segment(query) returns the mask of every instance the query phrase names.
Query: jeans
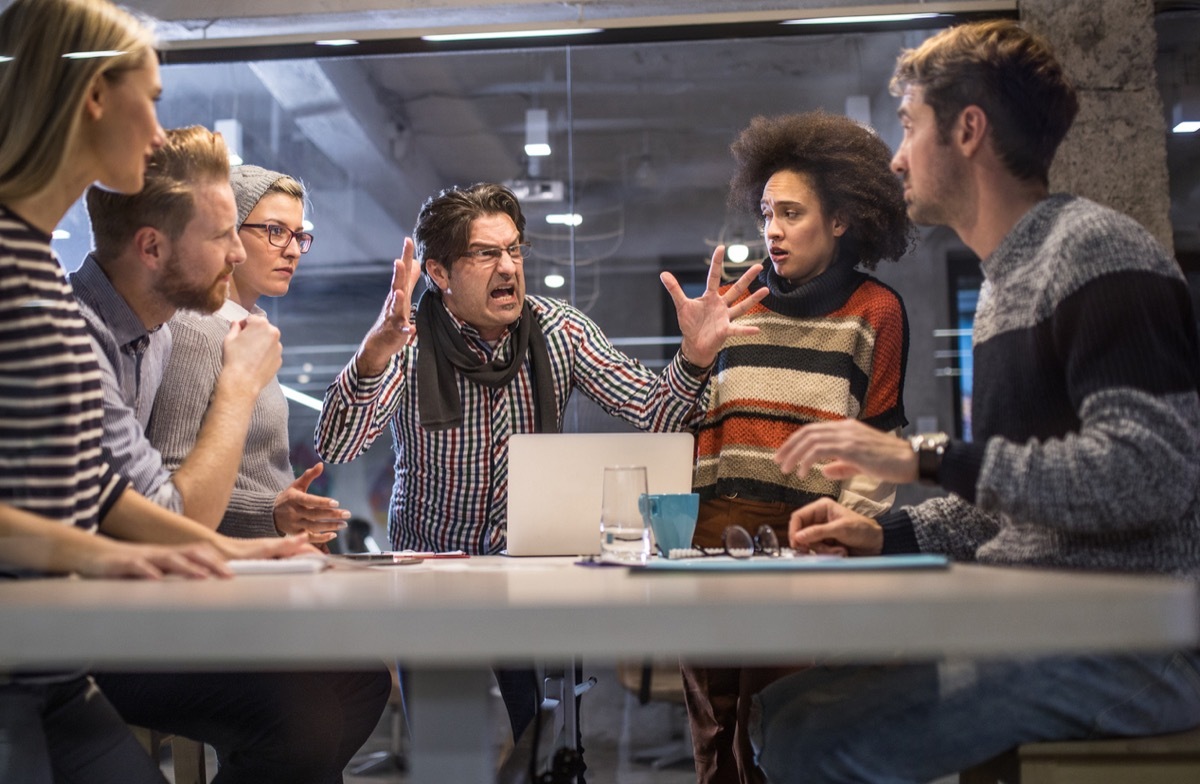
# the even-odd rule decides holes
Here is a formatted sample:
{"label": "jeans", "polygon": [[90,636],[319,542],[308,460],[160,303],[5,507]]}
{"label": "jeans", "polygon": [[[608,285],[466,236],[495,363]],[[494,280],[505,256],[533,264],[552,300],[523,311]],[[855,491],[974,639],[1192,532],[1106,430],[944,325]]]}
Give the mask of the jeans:
{"label": "jeans", "polygon": [[65,681],[41,683],[8,683],[0,686],[0,782],[31,784],[166,784],[158,766],[136,741],[127,726],[88,677],[76,677]]}
{"label": "jeans", "polygon": [[335,784],[342,781],[342,770],[373,731],[390,695],[391,679],[385,667],[367,670],[305,672],[97,673],[94,677],[116,710],[128,723],[188,737],[214,746],[218,757],[218,771],[213,784]]}
{"label": "jeans", "polygon": [[893,666],[820,667],[789,676],[767,687],[753,701],[750,732],[758,763],[772,784],[834,782],[921,783],[959,771],[1027,742],[1147,735],[1179,731],[1200,725],[1200,652],[1180,652],[953,661]]}

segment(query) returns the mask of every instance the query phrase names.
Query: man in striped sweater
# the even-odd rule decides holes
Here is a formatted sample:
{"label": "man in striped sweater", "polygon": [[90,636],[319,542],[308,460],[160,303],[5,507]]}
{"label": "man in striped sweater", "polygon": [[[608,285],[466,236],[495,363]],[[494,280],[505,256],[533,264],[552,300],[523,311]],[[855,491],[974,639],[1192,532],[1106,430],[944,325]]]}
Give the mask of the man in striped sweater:
{"label": "man in striped sweater", "polygon": [[[892,165],[903,178],[910,217],[920,223],[949,225],[978,254],[986,278],[975,322],[975,441],[968,443],[931,433],[903,441],[850,421],[806,426],[777,455],[783,469],[805,472],[817,462],[831,479],[863,471],[892,482],[937,482],[951,494],[871,519],[824,499],[795,512],[790,541],[796,548],[864,555],[927,551],[987,564],[1200,576],[1200,354],[1188,289],[1179,268],[1146,231],[1127,217],[1082,198],[1048,193],[1048,167],[1078,108],[1075,92],[1045,42],[1010,22],[988,22],[949,29],[901,56],[893,82],[905,137]],[[919,783],[961,770],[1024,742],[1151,734],[1187,729],[1200,721],[1200,652],[1180,651],[967,661],[882,668],[822,668],[786,678],[759,693],[756,703],[758,761],[772,782],[882,781]]]}

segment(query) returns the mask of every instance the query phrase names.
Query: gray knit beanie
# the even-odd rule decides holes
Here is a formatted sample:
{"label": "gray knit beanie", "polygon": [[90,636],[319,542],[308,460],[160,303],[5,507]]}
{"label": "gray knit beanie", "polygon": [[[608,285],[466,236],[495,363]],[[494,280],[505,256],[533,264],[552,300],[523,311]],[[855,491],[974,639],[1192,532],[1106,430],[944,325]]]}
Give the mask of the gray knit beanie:
{"label": "gray knit beanie", "polygon": [[238,214],[237,226],[240,228],[261,198],[275,182],[287,176],[278,172],[271,171],[255,165],[241,165],[231,168],[231,183],[236,202]]}

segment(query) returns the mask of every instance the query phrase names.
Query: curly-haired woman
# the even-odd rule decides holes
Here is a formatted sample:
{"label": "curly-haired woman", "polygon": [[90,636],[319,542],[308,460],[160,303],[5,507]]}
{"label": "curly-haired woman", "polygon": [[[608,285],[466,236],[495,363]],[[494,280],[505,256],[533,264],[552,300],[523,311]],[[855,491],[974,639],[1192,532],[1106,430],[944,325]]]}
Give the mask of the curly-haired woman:
{"label": "curly-haired woman", "polygon": [[[782,473],[772,457],[795,429],[812,422],[854,417],[882,430],[898,430],[906,424],[902,399],[908,340],[907,318],[899,294],[866,273],[883,260],[896,261],[907,251],[912,235],[900,183],[889,169],[890,150],[872,131],[843,116],[812,112],[754,119],[731,146],[737,169],[731,183],[730,204],[758,215],[770,259],[749,291],[767,288],[771,293],[742,316],[742,323],[758,327],[758,334],[729,338],[715,361],[705,410],[698,415],[694,488],[702,498],[694,542],[701,547],[721,547],[724,530],[737,524],[753,535],[765,524],[785,543],[791,510],[825,496],[870,516],[890,507],[895,488],[861,477],[836,483],[815,470],[802,477]],[[762,782],[753,760],[744,724],[750,696],[785,670],[697,667],[684,663],[683,672],[699,782]]]}

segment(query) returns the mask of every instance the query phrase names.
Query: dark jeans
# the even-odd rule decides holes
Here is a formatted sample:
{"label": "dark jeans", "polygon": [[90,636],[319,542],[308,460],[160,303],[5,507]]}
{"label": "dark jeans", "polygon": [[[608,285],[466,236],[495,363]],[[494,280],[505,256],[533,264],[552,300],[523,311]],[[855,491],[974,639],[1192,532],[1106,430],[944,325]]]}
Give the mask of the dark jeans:
{"label": "dark jeans", "polygon": [[88,678],[78,677],[67,681],[50,683],[11,683],[0,686],[0,782],[31,784],[166,784],[157,765],[138,744],[122,719]]}
{"label": "dark jeans", "polygon": [[342,770],[375,728],[390,693],[392,679],[384,667],[361,671],[227,672],[197,673],[98,673],[94,677],[112,704],[127,722],[199,740],[215,747],[220,767],[213,784],[335,784],[342,781]]}

